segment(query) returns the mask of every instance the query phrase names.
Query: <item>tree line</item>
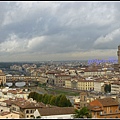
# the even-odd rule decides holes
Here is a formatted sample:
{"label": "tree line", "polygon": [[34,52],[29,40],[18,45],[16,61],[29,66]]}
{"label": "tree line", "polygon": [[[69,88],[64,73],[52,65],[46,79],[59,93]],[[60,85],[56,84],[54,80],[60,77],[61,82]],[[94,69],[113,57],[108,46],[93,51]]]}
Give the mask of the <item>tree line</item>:
{"label": "tree line", "polygon": [[33,98],[33,100],[36,100],[38,102],[43,102],[44,104],[48,104],[60,107],[71,107],[72,105],[69,99],[68,100],[64,94],[55,95],[49,94],[40,94],[36,92],[31,92],[30,94],[29,92],[28,98]]}
{"label": "tree line", "polygon": [[111,91],[111,84],[105,84],[105,85],[104,89],[105,93],[110,93]]}

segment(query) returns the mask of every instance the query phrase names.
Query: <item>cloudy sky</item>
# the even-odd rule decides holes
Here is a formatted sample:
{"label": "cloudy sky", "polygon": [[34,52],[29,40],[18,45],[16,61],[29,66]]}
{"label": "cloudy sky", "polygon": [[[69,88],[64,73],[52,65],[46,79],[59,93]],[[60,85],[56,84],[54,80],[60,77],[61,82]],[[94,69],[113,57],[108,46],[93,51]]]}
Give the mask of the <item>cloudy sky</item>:
{"label": "cloudy sky", "polygon": [[7,61],[32,61],[65,60],[85,60],[99,58],[106,59],[110,57],[114,57],[117,58],[117,49],[120,42],[120,2],[58,2],[49,2],[0,2],[0,62]]}

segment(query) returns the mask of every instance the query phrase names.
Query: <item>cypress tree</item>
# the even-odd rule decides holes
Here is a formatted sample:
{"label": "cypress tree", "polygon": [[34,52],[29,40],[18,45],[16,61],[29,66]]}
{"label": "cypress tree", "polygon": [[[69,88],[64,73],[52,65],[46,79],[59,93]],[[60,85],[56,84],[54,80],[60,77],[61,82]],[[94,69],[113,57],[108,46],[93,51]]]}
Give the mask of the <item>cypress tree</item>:
{"label": "cypress tree", "polygon": [[56,105],[56,102],[55,104],[56,100],[56,96],[52,96],[50,102],[51,105]]}

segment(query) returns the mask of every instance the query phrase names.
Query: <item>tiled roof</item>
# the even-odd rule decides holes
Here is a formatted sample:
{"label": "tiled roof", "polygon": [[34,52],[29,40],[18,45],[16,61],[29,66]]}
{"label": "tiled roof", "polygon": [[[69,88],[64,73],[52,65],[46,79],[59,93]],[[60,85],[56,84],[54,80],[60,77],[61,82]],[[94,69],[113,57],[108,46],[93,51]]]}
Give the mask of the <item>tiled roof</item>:
{"label": "tiled roof", "polygon": [[0,115],[2,116],[10,114],[10,112],[6,111],[5,112],[1,112]]}
{"label": "tiled roof", "polygon": [[66,76],[67,77],[71,77],[69,75],[63,74],[57,74],[54,76],[58,77],[62,77]]}
{"label": "tiled roof", "polygon": [[8,105],[12,105],[13,104],[19,106],[21,108],[41,108],[45,106],[43,103],[39,103],[31,102],[27,100],[26,100],[23,98],[16,98],[14,99],[5,100],[2,102],[4,102]]}
{"label": "tiled roof", "polygon": [[120,85],[120,82],[118,81],[116,81],[110,84],[116,85]]}
{"label": "tiled roof", "polygon": [[10,100],[6,100],[2,101],[4,102],[8,105],[12,105],[12,101]]}
{"label": "tiled roof", "polygon": [[23,109],[29,108],[27,109],[32,108],[41,108],[45,106],[44,104],[39,102],[40,103],[31,102],[27,100],[22,100],[20,101],[16,100],[12,103],[20,107],[21,108],[25,108]]}
{"label": "tiled roof", "polygon": [[74,114],[74,107],[54,107],[50,108],[50,107],[47,108],[48,107],[44,108],[38,109],[42,117],[43,116],[55,115],[59,115],[70,114]]}
{"label": "tiled roof", "polygon": [[88,108],[93,111],[102,111],[102,107],[103,107],[101,103],[100,103],[97,99],[89,103]]}
{"label": "tiled roof", "polygon": [[88,105],[88,109],[90,109],[92,111],[103,111],[102,107],[100,106],[92,106]]}
{"label": "tiled roof", "polygon": [[101,99],[98,98],[98,101],[104,106],[118,106],[119,105],[118,101],[113,98],[109,97]]}
{"label": "tiled roof", "polygon": [[108,107],[113,106],[118,106],[119,105],[117,101],[114,99],[110,97],[106,97],[108,98],[101,98],[103,99],[98,98],[95,100],[89,103],[88,108],[93,111],[102,111],[103,109],[103,107],[110,106]]}
{"label": "tiled roof", "polygon": [[92,106],[101,106],[102,108],[102,105],[97,99],[89,103],[91,107]]}

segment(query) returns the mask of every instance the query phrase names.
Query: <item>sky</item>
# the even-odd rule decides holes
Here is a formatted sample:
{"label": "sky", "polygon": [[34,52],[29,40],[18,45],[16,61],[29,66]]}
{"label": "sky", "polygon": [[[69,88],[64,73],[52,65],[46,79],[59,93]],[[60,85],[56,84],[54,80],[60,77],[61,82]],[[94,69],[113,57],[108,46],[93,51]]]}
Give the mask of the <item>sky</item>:
{"label": "sky", "polygon": [[46,61],[53,60],[51,61],[70,60],[78,60],[101,59],[108,59],[109,57],[113,57],[117,59],[117,53],[118,45],[120,45],[120,2],[96,2],[90,1],[83,2],[79,1],[75,1],[69,2],[71,1],[62,2],[64,1],[51,2],[47,1],[37,2],[23,2],[11,2],[0,2],[0,62],[4,62],[27,61]]}

